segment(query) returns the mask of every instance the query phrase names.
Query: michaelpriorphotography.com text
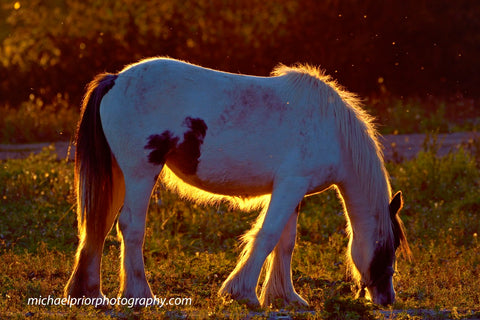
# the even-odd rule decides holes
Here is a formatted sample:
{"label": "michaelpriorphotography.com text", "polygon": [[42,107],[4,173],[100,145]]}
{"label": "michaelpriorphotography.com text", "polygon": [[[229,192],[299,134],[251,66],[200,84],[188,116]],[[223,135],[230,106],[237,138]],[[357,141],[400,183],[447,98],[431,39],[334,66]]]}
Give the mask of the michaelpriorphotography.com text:
{"label": "michaelpriorphotography.com text", "polygon": [[29,297],[27,301],[27,305],[46,306],[66,306],[70,307],[77,306],[92,306],[96,307],[105,306],[124,306],[131,308],[138,306],[147,307],[154,306],[158,306],[161,308],[171,306],[188,306],[192,305],[192,298],[182,297],[163,298],[155,296],[152,298],[116,298],[100,297],[96,298],[84,297],[79,298],[71,297],[70,296],[61,298],[50,295],[45,297],[41,296],[37,297]]}

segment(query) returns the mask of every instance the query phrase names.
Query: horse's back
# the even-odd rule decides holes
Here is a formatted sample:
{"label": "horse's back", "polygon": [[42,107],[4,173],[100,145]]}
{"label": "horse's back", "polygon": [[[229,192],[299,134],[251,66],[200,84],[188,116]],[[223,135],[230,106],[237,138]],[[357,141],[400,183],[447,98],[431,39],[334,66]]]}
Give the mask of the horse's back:
{"label": "horse's back", "polygon": [[[131,166],[146,164],[152,165],[151,153],[159,150],[148,147],[152,137],[156,137],[162,147],[174,141],[175,148],[165,156],[167,166],[186,182],[212,192],[232,195],[243,194],[256,195],[270,193],[276,176],[288,174],[304,175],[322,160],[315,147],[320,132],[325,131],[325,142],[330,139],[333,147],[324,157],[323,162],[338,162],[338,142],[335,148],[335,137],[328,119],[324,119],[323,129],[316,127],[321,124],[310,114],[305,113],[304,106],[296,103],[285,93],[288,85],[282,77],[258,77],[233,74],[208,69],[169,59],[153,59],[131,66],[120,73],[115,85],[105,97],[102,106],[102,122],[113,153],[126,153],[139,156]],[[163,142],[168,137],[168,143]]]}

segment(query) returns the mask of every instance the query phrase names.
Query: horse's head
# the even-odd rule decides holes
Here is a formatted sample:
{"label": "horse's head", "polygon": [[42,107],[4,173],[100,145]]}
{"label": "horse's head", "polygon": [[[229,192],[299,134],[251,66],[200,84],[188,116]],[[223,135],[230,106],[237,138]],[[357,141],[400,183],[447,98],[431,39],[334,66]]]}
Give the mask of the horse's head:
{"label": "horse's head", "polygon": [[409,256],[410,252],[404,230],[403,224],[398,214],[403,205],[402,195],[401,192],[397,192],[390,202],[389,207],[392,228],[393,230],[393,239],[389,241],[384,241],[383,243],[377,242],[373,256],[368,272],[368,279],[362,279],[360,282],[361,288],[358,294],[361,297],[367,295],[374,303],[384,305],[392,304],[395,299],[395,293],[392,280],[395,272],[395,268],[396,252],[399,247],[404,254]]}

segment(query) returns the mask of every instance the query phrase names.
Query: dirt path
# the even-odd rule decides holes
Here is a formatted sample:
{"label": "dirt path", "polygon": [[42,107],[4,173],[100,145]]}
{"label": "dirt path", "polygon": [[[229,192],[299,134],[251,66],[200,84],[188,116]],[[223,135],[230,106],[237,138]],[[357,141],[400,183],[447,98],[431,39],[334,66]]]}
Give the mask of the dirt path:
{"label": "dirt path", "polygon": [[[398,161],[415,158],[419,151],[423,150],[425,144],[430,146],[434,144],[434,139],[424,134],[408,134],[404,135],[385,135],[381,141],[384,146],[385,159],[390,160]],[[472,147],[480,138],[480,134],[476,132],[457,132],[459,133],[441,134],[436,135],[436,145],[438,148],[437,154],[440,156],[444,156],[450,152],[459,149],[461,146],[466,147]]]}
{"label": "dirt path", "polygon": [[[388,160],[401,161],[401,160],[414,158],[419,151],[423,149],[424,142],[427,138],[425,134],[410,134],[406,135],[385,135],[380,139],[384,147],[385,158]],[[66,159],[68,154],[69,160],[73,160],[75,147],[68,142],[57,142],[55,143],[47,143],[25,144],[16,145],[4,144],[0,144],[0,160],[15,158],[23,158],[32,153],[39,153],[45,147],[54,144],[57,154],[59,159]],[[442,156],[453,150],[458,149],[460,146],[471,145],[480,138],[480,133],[472,132],[459,132],[461,133],[441,134],[437,134],[438,155]],[[432,145],[432,139],[427,144]]]}

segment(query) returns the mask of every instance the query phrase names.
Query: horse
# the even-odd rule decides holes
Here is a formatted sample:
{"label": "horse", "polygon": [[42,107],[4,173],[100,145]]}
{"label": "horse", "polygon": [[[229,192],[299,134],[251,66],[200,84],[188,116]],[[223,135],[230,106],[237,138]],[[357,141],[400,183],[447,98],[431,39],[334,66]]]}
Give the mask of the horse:
{"label": "horse", "polygon": [[[158,181],[184,198],[204,204],[210,204],[226,201],[240,210],[260,209],[260,214],[249,231],[241,238],[243,247],[238,263],[219,290],[219,297],[226,300],[235,299],[253,306],[268,306],[274,301],[303,306],[309,305],[294,289],[291,262],[296,240],[296,228],[300,202],[306,197],[335,187],[345,210],[349,240],[347,251],[348,268],[359,289],[358,296],[365,296],[375,303],[386,305],[394,302],[395,294],[392,281],[398,248],[405,253],[410,252],[403,224],[398,214],[403,204],[401,191],[393,195],[373,119],[363,109],[359,98],[346,90],[319,68],[309,65],[277,66],[268,77],[253,76],[223,72],[164,57],[158,57],[140,61],[124,68],[121,72],[100,74],[88,85],[83,102],[76,137],[75,167],[74,168],[79,242],[73,271],[64,291],[65,296],[102,298],[101,264],[104,241],[116,221],[118,234],[121,241],[120,297],[151,298],[153,294],[145,275],[143,255],[146,215],[152,190]],[[262,267],[267,271],[259,298],[256,292]]]}

